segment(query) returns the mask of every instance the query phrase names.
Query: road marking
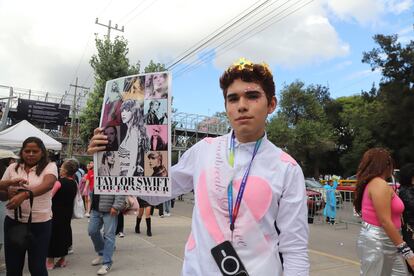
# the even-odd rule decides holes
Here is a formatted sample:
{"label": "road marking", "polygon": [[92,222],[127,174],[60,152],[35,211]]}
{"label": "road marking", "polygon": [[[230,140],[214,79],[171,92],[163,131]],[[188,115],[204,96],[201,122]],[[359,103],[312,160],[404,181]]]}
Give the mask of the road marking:
{"label": "road marking", "polygon": [[334,255],[333,255],[323,252],[315,250],[309,249],[309,252],[315,254],[322,256],[323,256],[338,260],[348,263],[358,266],[360,266],[360,263],[346,258],[341,257]]}

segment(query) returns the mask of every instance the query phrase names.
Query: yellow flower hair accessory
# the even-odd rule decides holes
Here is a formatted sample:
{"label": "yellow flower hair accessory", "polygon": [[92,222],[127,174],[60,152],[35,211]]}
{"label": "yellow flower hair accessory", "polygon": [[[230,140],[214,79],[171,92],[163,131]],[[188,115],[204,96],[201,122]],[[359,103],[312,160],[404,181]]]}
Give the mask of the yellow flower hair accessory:
{"label": "yellow flower hair accessory", "polygon": [[272,73],[270,69],[269,65],[263,62],[261,65],[262,65],[264,69],[267,73],[272,74]]}
{"label": "yellow flower hair accessory", "polygon": [[253,70],[253,63],[250,61],[242,57],[228,69],[232,70],[230,69],[236,69],[240,71],[247,69],[251,71]]}

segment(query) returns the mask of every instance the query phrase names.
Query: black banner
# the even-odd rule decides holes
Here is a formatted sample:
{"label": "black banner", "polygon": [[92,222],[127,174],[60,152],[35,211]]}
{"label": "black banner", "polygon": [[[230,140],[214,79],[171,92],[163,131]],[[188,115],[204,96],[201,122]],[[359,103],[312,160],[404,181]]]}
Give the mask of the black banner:
{"label": "black banner", "polygon": [[15,116],[17,120],[26,120],[34,124],[51,126],[64,125],[67,120],[69,116],[70,109],[70,105],[38,101],[23,99],[18,99],[17,113]]}

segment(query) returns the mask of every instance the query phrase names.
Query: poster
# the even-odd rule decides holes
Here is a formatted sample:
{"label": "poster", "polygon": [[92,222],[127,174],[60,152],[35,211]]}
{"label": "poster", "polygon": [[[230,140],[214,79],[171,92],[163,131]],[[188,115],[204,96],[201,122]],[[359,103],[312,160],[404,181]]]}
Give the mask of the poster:
{"label": "poster", "polygon": [[124,77],[108,81],[106,85],[100,121],[100,127],[104,128],[104,133],[108,138],[108,143],[105,150],[94,155],[95,182],[94,193],[99,194],[109,194],[171,196],[171,190],[169,175],[171,164],[171,116],[171,76],[170,72],[158,72]]}

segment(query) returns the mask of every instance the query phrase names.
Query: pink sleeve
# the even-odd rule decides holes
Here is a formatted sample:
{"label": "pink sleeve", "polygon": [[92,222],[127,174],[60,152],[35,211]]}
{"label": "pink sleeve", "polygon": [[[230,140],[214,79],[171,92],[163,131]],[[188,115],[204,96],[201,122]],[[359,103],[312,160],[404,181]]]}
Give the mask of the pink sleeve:
{"label": "pink sleeve", "polygon": [[54,196],[57,191],[61,188],[61,183],[58,181],[57,180],[54,184],[54,185],[51,191],[52,195],[52,197]]}

